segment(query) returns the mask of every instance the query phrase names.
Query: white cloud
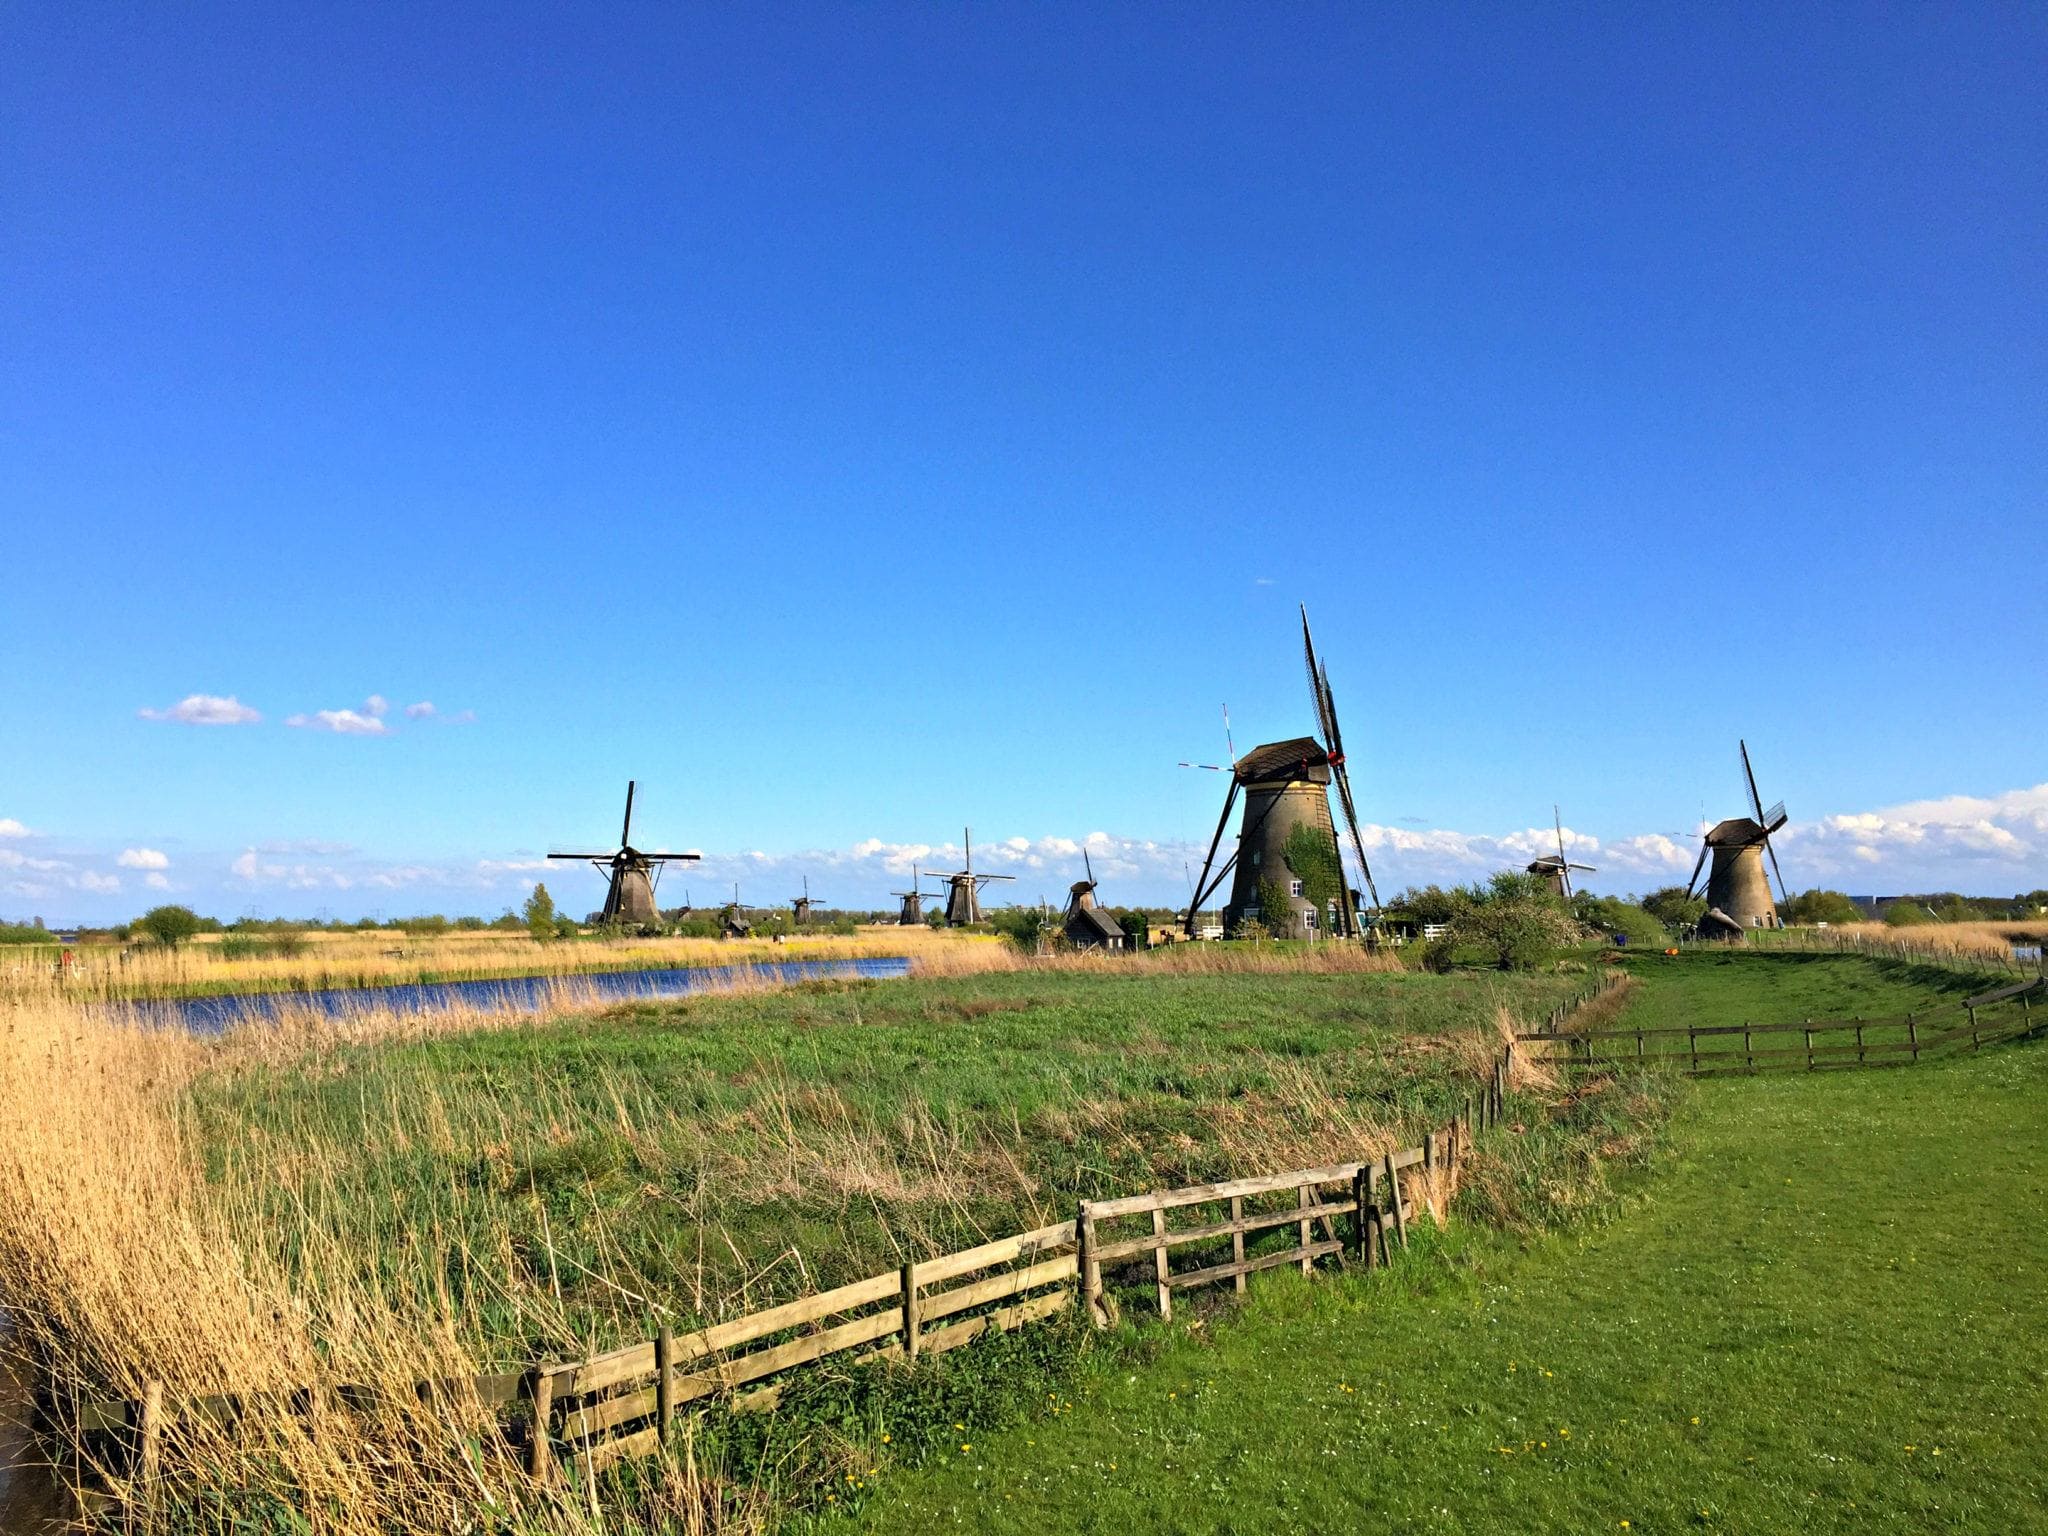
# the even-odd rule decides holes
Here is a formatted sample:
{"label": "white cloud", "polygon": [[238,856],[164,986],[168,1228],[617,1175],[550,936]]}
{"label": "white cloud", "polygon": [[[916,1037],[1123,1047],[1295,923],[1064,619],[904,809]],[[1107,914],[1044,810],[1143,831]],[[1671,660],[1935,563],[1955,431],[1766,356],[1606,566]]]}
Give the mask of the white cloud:
{"label": "white cloud", "polygon": [[116,876],[87,870],[78,872],[75,880],[78,888],[91,893],[108,894],[120,890],[120,879]]}
{"label": "white cloud", "polygon": [[144,876],[144,885],[157,890],[170,890],[170,883],[167,877],[161,873],[151,872]]}
{"label": "white cloud", "polygon": [[170,868],[170,862],[166,854],[158,850],[144,847],[124,849],[115,861],[120,867],[141,870],[164,870]]}
{"label": "white cloud", "polygon": [[377,736],[388,734],[388,728],[377,714],[348,709],[315,711],[311,714],[295,714],[286,719],[285,724],[291,727],[342,734]]}
{"label": "white cloud", "polygon": [[221,696],[194,693],[167,709],[160,710],[145,707],[137,711],[140,717],[148,720],[212,726],[251,724],[262,720],[260,712],[239,702],[235,695]]}
{"label": "white cloud", "polygon": [[10,818],[0,818],[0,838],[24,838],[31,835],[29,829],[20,821]]}
{"label": "white cloud", "polygon": [[431,701],[422,700],[407,706],[404,711],[406,718],[416,720],[432,718],[436,713],[436,707]]}
{"label": "white cloud", "polygon": [[1875,811],[1830,814],[1805,825],[1795,821],[1776,839],[1782,856],[1803,871],[1789,876],[1795,886],[1853,870],[1863,879],[1880,865],[1899,887],[1977,887],[1994,878],[2013,885],[2048,880],[2048,783],[1986,797],[1961,795],[1903,803]]}
{"label": "white cloud", "polygon": [[375,718],[382,718],[389,710],[389,702],[381,695],[372,693],[365,702],[363,706],[363,713]]}

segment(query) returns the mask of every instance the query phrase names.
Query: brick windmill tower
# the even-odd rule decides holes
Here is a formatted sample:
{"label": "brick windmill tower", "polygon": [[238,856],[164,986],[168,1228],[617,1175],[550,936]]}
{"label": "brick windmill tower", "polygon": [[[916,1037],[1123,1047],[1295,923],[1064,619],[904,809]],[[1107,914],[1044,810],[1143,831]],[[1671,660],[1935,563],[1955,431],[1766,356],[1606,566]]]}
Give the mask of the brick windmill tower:
{"label": "brick windmill tower", "polygon": [[991,881],[1013,881],[1015,876],[975,872],[972,865],[971,827],[964,830],[964,867],[962,871],[936,876],[947,881],[945,920],[947,927],[969,926],[982,921],[982,910],[979,898],[980,890]]}
{"label": "brick windmill tower", "polygon": [[922,902],[938,894],[923,892],[921,885],[921,870],[914,864],[911,890],[891,892],[900,902],[897,926],[921,926],[926,921]]}
{"label": "brick windmill tower", "polygon": [[804,926],[809,924],[814,899],[808,891],[808,880],[806,875],[803,880],[803,895],[791,899],[794,925]]}
{"label": "brick windmill tower", "polygon": [[654,898],[660,872],[666,862],[699,860],[700,853],[650,852],[634,848],[629,841],[636,783],[629,781],[619,849],[606,853],[549,853],[549,860],[586,860],[608,877],[607,893],[600,921],[638,927],[658,927],[662,921]]}
{"label": "brick windmill tower", "polygon": [[1710,853],[1713,858],[1705,892],[1708,910],[1698,926],[1701,937],[1729,940],[1739,939],[1751,928],[1782,926],[1765,867],[1766,855],[1781,894],[1786,890],[1770,838],[1789,821],[1783,801],[1764,809],[1744,741],[1738,743],[1753,816],[1727,819],[1708,829],[1686,893],[1691,898]]}
{"label": "brick windmill tower", "polygon": [[[1196,914],[1227,876],[1235,876],[1223,916],[1226,932],[1253,915],[1281,938],[1357,937],[1377,919],[1379,904],[1353,801],[1339,723],[1326,673],[1317,659],[1304,606],[1302,613],[1304,652],[1321,739],[1302,737],[1255,747],[1234,762],[1225,804],[1189,906],[1185,932],[1195,936]],[[1344,876],[1341,849],[1328,798],[1335,786],[1366,891],[1353,891]],[[1219,868],[1214,861],[1239,796],[1245,801],[1236,850]],[[1268,911],[1261,892],[1279,887],[1285,910]],[[1317,856],[1302,863],[1319,867],[1296,867],[1295,857],[1311,846]],[[1360,896],[1370,895],[1373,917],[1361,919]]]}

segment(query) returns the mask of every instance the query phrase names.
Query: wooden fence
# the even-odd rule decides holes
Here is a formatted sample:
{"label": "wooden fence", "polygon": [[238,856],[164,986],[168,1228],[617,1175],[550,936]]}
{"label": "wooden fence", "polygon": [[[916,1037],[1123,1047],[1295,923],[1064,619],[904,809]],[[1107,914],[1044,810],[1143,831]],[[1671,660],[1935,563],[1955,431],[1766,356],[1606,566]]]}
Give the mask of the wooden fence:
{"label": "wooden fence", "polygon": [[1947,1007],[1886,1018],[1743,1023],[1738,1025],[1543,1032],[1517,1035],[1518,1043],[1542,1048],[1531,1052],[1531,1060],[1549,1065],[1580,1068],[1638,1063],[1665,1066],[1679,1064],[1692,1076],[1779,1070],[1809,1071],[1916,1063],[1924,1057],[2030,1036],[2048,1023],[2048,981],[2037,977],[1979,994]]}
{"label": "wooden fence", "polygon": [[[498,1415],[501,1431],[537,1479],[574,1466],[589,1476],[623,1458],[652,1453],[664,1443],[679,1411],[715,1400],[736,1412],[772,1408],[791,1373],[841,1355],[855,1363],[934,1356],[990,1332],[1017,1328],[1082,1302],[1097,1326],[1108,1326],[1119,1307],[1106,1278],[1135,1279],[1134,1295],[1150,1291],[1162,1316],[1171,1317],[1175,1293],[1227,1282],[1241,1293],[1250,1274],[1287,1265],[1310,1273],[1321,1260],[1389,1264],[1424,1210],[1444,1211],[1475,1137],[1502,1119],[1516,1046],[1510,1039],[1462,1114],[1415,1146],[1351,1162],[1079,1203],[1075,1218],[937,1257],[693,1332],[656,1331],[652,1337],[585,1359],[410,1387],[420,1400],[467,1394]],[[132,1495],[146,1491],[157,1477],[165,1437],[189,1422],[232,1424],[254,1414],[376,1413],[384,1394],[360,1387],[222,1395],[174,1401],[153,1381],[139,1400],[69,1403],[45,1426],[70,1435]],[[1584,998],[1553,1010],[1539,1039],[1555,1039]],[[1199,1262],[1176,1270],[1175,1256]],[[1273,1248],[1271,1233],[1293,1239]]]}

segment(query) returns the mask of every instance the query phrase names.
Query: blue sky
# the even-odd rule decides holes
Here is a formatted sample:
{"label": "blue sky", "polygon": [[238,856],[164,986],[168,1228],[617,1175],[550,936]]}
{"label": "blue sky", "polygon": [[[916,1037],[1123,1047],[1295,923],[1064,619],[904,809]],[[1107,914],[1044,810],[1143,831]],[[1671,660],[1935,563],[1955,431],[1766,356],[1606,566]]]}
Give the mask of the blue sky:
{"label": "blue sky", "polygon": [[[1374,15],[1355,7],[181,7],[17,7],[0,79],[0,648],[0,915],[124,916],[169,892],[216,912],[495,910],[519,898],[538,853],[612,835],[625,779],[642,781],[644,838],[707,852],[701,883],[738,877],[765,903],[803,871],[832,899],[872,902],[967,822],[1050,895],[1092,834],[1121,900],[1184,898],[1185,845],[1212,830],[1221,784],[1176,761],[1217,758],[1226,699],[1241,747],[1309,729],[1293,606],[1308,603],[1337,693],[1382,887],[1476,874],[1517,855],[1555,802],[1614,890],[1684,878],[1698,821],[1739,811],[1738,735],[1795,818],[1784,854],[1792,884],[2020,890],[2048,883],[2041,526],[2047,467],[2048,24],[2038,9],[1692,7]],[[232,697],[261,720],[207,725],[161,717],[190,696]]]}

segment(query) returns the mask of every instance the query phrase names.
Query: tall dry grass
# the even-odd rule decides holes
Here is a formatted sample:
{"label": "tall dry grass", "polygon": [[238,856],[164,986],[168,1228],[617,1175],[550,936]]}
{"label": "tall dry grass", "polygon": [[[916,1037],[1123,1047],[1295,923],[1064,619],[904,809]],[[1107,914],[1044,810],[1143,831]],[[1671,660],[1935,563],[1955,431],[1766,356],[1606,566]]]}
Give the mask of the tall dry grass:
{"label": "tall dry grass", "polygon": [[1917,954],[1936,959],[1968,959],[2009,963],[2014,945],[2039,944],[2048,941],[2048,919],[2027,921],[1948,923],[1929,923],[1899,927],[1883,923],[1845,924],[1804,935],[1825,948],[1837,938],[1854,947],[1869,948],[1879,952]]}
{"label": "tall dry grass", "polygon": [[[43,1001],[0,1013],[0,1097],[17,1115],[0,1147],[0,1291],[13,1321],[12,1343],[57,1398],[140,1397],[149,1381],[160,1382],[168,1403],[213,1394],[366,1387],[379,1395],[374,1414],[250,1412],[233,1423],[186,1422],[164,1438],[162,1486],[206,1491],[220,1525],[292,1523],[321,1533],[473,1532],[483,1523],[536,1531],[584,1532],[600,1524],[585,1497],[532,1483],[503,1444],[493,1414],[460,1385],[422,1399],[413,1388],[420,1381],[462,1382],[481,1373],[485,1350],[443,1283],[393,1287],[342,1226],[320,1219],[317,1159],[270,1158],[212,1178],[186,1100],[201,1076],[259,1055],[277,1063],[294,1056],[294,1026],[208,1041]],[[663,1463],[650,1504],[672,1509],[676,1530],[749,1527],[757,1514],[742,1497],[707,1496],[687,1467]],[[493,1284],[495,1255],[454,1251],[440,1230],[397,1227],[400,1262],[424,1278],[461,1266],[471,1283]],[[192,1501],[150,1503],[120,1460],[71,1469],[128,1499],[127,1521],[141,1530],[190,1522]],[[536,1337],[566,1333],[558,1302],[546,1289],[505,1284],[500,1299]],[[367,1034],[421,1028],[417,1018],[356,1021]],[[280,1224],[273,1195],[282,1180],[301,1216]]]}

